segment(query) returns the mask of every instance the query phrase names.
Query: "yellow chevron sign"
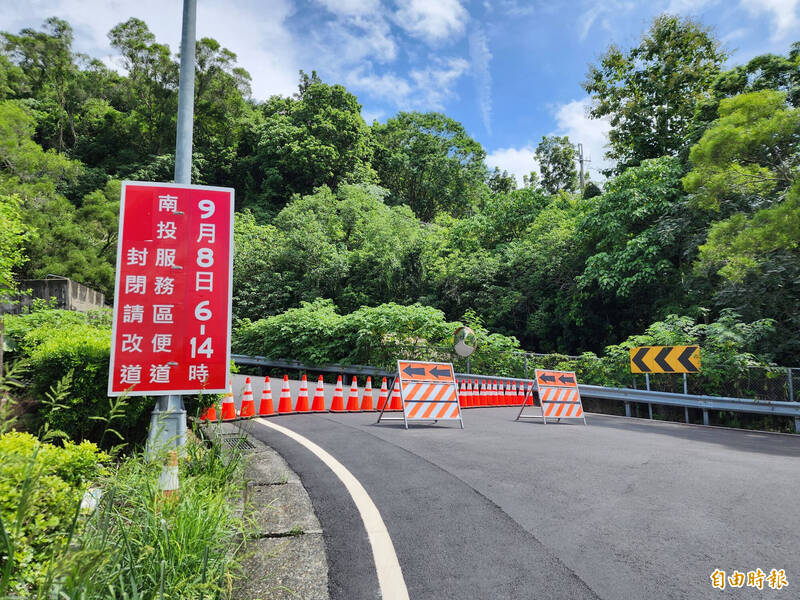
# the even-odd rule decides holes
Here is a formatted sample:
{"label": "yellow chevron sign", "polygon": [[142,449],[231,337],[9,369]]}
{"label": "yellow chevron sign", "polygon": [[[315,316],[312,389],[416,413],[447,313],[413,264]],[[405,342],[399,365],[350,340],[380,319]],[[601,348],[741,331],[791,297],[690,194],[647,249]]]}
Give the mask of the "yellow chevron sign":
{"label": "yellow chevron sign", "polygon": [[632,373],[699,373],[701,369],[700,364],[700,346],[647,346],[630,348],[630,364]]}

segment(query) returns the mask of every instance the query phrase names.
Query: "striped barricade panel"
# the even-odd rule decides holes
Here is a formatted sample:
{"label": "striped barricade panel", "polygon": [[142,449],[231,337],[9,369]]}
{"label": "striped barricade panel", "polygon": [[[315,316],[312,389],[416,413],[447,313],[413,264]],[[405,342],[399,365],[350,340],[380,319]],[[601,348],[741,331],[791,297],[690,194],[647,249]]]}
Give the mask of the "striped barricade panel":
{"label": "striped barricade panel", "polygon": [[458,403],[458,396],[455,389],[455,384],[445,383],[417,382],[407,382],[403,384],[402,391],[404,402],[406,419],[430,420],[460,419],[460,415]]}
{"label": "striped barricade panel", "polygon": [[517,418],[542,418],[545,424],[548,419],[582,419],[586,422],[576,376],[574,372],[543,370],[537,369],[535,374],[541,410],[541,415],[523,415],[525,406],[522,407]]}
{"label": "striped barricade panel", "polygon": [[[409,421],[424,421],[457,420],[463,429],[463,423],[459,398],[459,391],[452,363],[442,363],[399,360],[397,377],[403,405],[403,420],[407,429]],[[396,420],[395,418],[385,417],[381,414],[378,421],[385,420]]]}

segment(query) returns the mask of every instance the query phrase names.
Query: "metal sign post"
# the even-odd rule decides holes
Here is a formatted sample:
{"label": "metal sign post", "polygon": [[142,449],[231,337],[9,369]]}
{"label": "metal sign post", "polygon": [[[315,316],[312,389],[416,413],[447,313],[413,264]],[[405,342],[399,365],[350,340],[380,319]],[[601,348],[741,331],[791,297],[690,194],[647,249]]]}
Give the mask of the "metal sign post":
{"label": "metal sign post", "polygon": [[228,377],[230,356],[234,193],[232,189],[164,183],[126,182],[122,185],[116,277],[108,392],[110,396],[160,396],[152,416],[148,440],[149,455],[163,447],[181,447],[185,438],[185,415],[181,395],[225,392]]}
{"label": "metal sign post", "polygon": [[[178,112],[174,177],[175,183],[191,184],[193,123],[193,109],[195,74],[196,0],[184,0],[183,8],[179,86]],[[186,413],[182,395],[167,395],[158,398],[152,414],[147,443],[147,455],[152,454],[157,448],[169,446],[171,438],[175,440],[175,446],[180,449],[185,445],[186,425]]]}

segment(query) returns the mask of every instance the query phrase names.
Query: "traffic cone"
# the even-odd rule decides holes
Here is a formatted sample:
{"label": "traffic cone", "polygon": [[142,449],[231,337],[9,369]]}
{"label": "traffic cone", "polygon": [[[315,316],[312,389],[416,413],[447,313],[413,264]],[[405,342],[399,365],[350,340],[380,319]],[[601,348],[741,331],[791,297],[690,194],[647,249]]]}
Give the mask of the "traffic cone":
{"label": "traffic cone", "polygon": [[396,380],[392,390],[391,401],[389,410],[394,411],[403,411],[403,405],[399,386],[400,382]]}
{"label": "traffic cone", "polygon": [[278,414],[291,414],[292,410],[291,395],[288,380],[288,375],[284,375],[283,384],[279,401]]}
{"label": "traffic cone", "polygon": [[301,380],[300,388],[295,408],[295,412],[300,413],[306,413],[310,412],[309,404],[308,389],[307,378],[305,374],[303,374]]}
{"label": "traffic cone", "polygon": [[460,389],[458,395],[459,405],[461,408],[465,407],[466,393],[465,384],[463,378],[460,382]]}
{"label": "traffic cone", "polygon": [[374,402],[372,386],[371,381],[371,377],[367,376],[366,382],[362,398],[360,410],[363,411],[374,411]]}
{"label": "traffic cone", "polygon": [[170,450],[167,456],[167,462],[162,469],[159,481],[159,490],[165,498],[172,500],[177,500],[179,491],[178,456],[176,451]]}
{"label": "traffic cone", "polygon": [[349,412],[355,412],[359,411],[358,397],[358,393],[357,378],[353,376],[351,386],[348,398],[347,406],[346,410]]}
{"label": "traffic cone", "polygon": [[479,387],[478,393],[478,397],[479,401],[477,405],[482,406],[486,405],[486,384],[485,380],[481,380]]}
{"label": "traffic cone", "polygon": [[511,382],[506,381],[504,384],[504,402],[505,406],[513,406],[513,399],[511,391]]}
{"label": "traffic cone", "polygon": [[534,391],[533,384],[532,382],[528,382],[527,389],[527,400],[526,404],[529,406],[533,406],[535,405],[534,398]]}
{"label": "traffic cone", "polygon": [[510,389],[510,394],[511,404],[514,405],[518,405],[519,403],[518,399],[517,386],[516,382],[511,382]]}
{"label": "traffic cone", "polygon": [[492,398],[494,406],[499,406],[501,402],[499,393],[497,380],[493,380],[492,385]]}
{"label": "traffic cone", "polygon": [[240,410],[240,417],[251,417],[255,416],[255,407],[251,382],[251,378],[247,376],[245,383]]}
{"label": "traffic cone", "polygon": [[474,389],[473,385],[472,380],[467,380],[468,395],[467,398],[467,407],[471,407],[474,406]]}
{"label": "traffic cone", "polygon": [[223,397],[221,413],[222,419],[224,421],[236,419],[236,411],[233,397],[232,384],[229,380],[228,390]]}
{"label": "traffic cone", "polygon": [[343,393],[342,377],[343,376],[339,375],[337,381],[336,387],[334,392],[331,406],[330,411],[333,412],[344,412]]}
{"label": "traffic cone", "polygon": [[275,414],[271,389],[270,378],[267,376],[265,380],[260,401],[259,414],[261,416],[270,416]]}
{"label": "traffic cone", "polygon": [[319,375],[318,381],[313,400],[312,407],[312,412],[325,412],[324,385],[323,376]]}
{"label": "traffic cone", "polygon": [[379,394],[378,405],[378,411],[383,411],[385,406],[388,400],[387,378],[383,376],[381,386]]}
{"label": "traffic cone", "polygon": [[201,414],[200,419],[202,421],[217,421],[217,416],[215,404],[212,404]]}

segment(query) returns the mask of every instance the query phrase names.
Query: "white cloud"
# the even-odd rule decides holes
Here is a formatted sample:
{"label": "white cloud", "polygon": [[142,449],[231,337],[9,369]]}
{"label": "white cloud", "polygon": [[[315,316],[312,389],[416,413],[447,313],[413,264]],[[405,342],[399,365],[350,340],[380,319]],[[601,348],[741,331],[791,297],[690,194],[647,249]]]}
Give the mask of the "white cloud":
{"label": "white cloud", "polygon": [[[284,23],[293,14],[294,6],[290,0],[272,0],[268,6],[254,0],[206,0],[198,3],[197,26],[197,37],[212,37],[238,55],[238,64],[250,72],[254,97],[262,99],[272,94],[290,94],[296,91],[299,67],[295,42]],[[111,28],[133,16],[145,21],[160,43],[167,43],[175,54],[179,49],[182,13],[180,1],[138,0],[134,3],[117,0],[31,0],[24,2],[6,2],[0,14],[0,30],[15,31],[25,27],[39,28],[44,20],[51,16],[57,16],[69,22],[75,30],[75,50],[99,58],[111,66],[116,52],[110,45],[107,35]]]}
{"label": "white cloud", "polygon": [[559,105],[555,112],[557,128],[554,134],[568,136],[571,142],[575,144],[582,143],[585,158],[591,159],[591,163],[585,167],[591,171],[595,180],[603,179],[599,171],[613,166],[614,162],[604,158],[610,126],[608,119],[590,119],[587,114],[591,101],[589,97]]}
{"label": "white cloud", "polygon": [[406,99],[411,102],[409,107],[432,110],[443,110],[445,100],[454,94],[453,89],[455,81],[463,75],[469,68],[469,63],[461,57],[433,60],[433,65],[421,70],[412,70],[410,76],[415,86],[416,97]]}
{"label": "white cloud", "polygon": [[350,72],[345,80],[347,87],[354,89],[367,90],[373,97],[385,100],[395,100],[399,98],[406,98],[412,93],[412,87],[409,82],[393,73],[385,73],[378,75],[371,73],[365,73],[363,69],[358,69]]}
{"label": "white cloud", "polygon": [[402,0],[398,2],[399,7],[394,16],[395,23],[411,35],[422,39],[430,43],[435,43],[453,37],[459,37],[464,31],[468,13],[458,0]]}
{"label": "white cloud", "polygon": [[491,135],[492,87],[492,81],[490,68],[491,54],[488,47],[488,38],[483,30],[479,25],[469,37],[469,50],[476,87],[479,105],[484,126],[487,132]]}
{"label": "white cloud", "polygon": [[505,171],[515,176],[518,186],[523,186],[523,177],[528,175],[533,171],[538,172],[538,165],[534,158],[535,146],[529,144],[520,148],[502,148],[487,154],[485,162],[491,171],[497,166],[501,171]]}
{"label": "white cloud", "polygon": [[317,0],[318,3],[323,5],[331,12],[342,15],[351,16],[361,16],[374,14],[380,11],[381,7],[380,0]]}
{"label": "white cloud", "polygon": [[[555,109],[556,130],[547,135],[568,136],[573,144],[583,143],[584,157],[592,161],[585,168],[595,181],[603,181],[604,177],[599,173],[600,169],[612,167],[614,163],[604,158],[610,126],[607,119],[590,119],[587,114],[591,99],[586,97],[580,100],[574,100],[560,105]],[[488,154],[485,162],[491,170],[497,165],[501,170],[506,170],[515,176],[519,185],[523,183],[523,175],[527,175],[534,170],[538,172],[538,165],[534,157],[536,145],[530,143],[518,148],[513,147],[498,149]]]}
{"label": "white cloud", "polygon": [[753,15],[758,15],[764,13],[768,14],[772,18],[774,30],[773,35],[774,40],[784,39],[793,30],[796,34],[800,21],[798,14],[798,8],[800,5],[800,0],[741,0],[741,6]]}

